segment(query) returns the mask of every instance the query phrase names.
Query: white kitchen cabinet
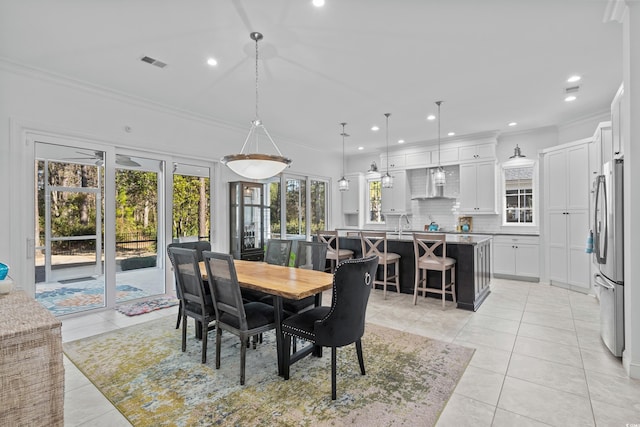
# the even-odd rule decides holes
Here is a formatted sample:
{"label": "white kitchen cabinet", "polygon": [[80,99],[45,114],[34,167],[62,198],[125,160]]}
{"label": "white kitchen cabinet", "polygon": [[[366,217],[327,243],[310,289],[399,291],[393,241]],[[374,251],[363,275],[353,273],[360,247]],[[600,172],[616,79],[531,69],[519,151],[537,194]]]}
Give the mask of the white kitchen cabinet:
{"label": "white kitchen cabinet", "polygon": [[481,214],[496,214],[496,191],[495,186],[496,180],[495,176],[496,172],[495,161],[490,161],[486,162],[470,163],[460,165],[460,187],[458,200],[460,205],[459,208],[460,213]]}
{"label": "white kitchen cabinet", "polygon": [[456,147],[444,148],[441,147],[441,150],[436,149],[431,151],[431,167],[439,165],[437,164],[445,165],[457,163],[459,160],[459,148]]}
{"label": "white kitchen cabinet", "polygon": [[548,261],[547,261],[549,281],[553,284],[587,292],[590,288],[590,265],[589,254],[585,253],[586,240],[590,228],[589,217],[590,182],[588,141],[552,149],[545,152],[544,167],[546,203],[545,211]]}
{"label": "white kitchen cabinet", "polygon": [[515,278],[530,281],[539,281],[539,238],[536,236],[494,236],[493,243],[494,277]]}
{"label": "white kitchen cabinet", "polygon": [[549,213],[547,217],[549,231],[547,235],[549,279],[551,284],[565,285],[578,290],[588,290],[590,286],[590,261],[589,254],[585,253],[585,247],[589,224],[588,211],[571,211],[563,212],[557,211]]}
{"label": "white kitchen cabinet", "polygon": [[624,142],[623,133],[623,117],[621,113],[621,108],[624,96],[624,88],[621,84],[611,104],[611,119],[613,154],[614,158],[621,158],[623,155]]}
{"label": "white kitchen cabinet", "polygon": [[345,176],[349,182],[349,190],[341,192],[342,198],[342,209],[344,214],[358,214],[360,211],[360,188],[359,181],[360,179],[359,174],[351,174]]}
{"label": "white kitchen cabinet", "polygon": [[403,170],[399,170],[395,171],[390,171],[390,174],[393,178],[393,188],[382,188],[381,201],[381,209],[383,214],[401,214],[410,212],[410,190],[408,182],[407,172]]}
{"label": "white kitchen cabinet", "polygon": [[489,143],[485,144],[481,144],[464,147],[459,148],[459,161],[477,161],[482,160],[495,159],[495,144]]}
{"label": "white kitchen cabinet", "polygon": [[[406,154],[390,154],[388,157],[388,166],[389,170],[405,169],[406,165]],[[381,158],[381,163],[379,169],[382,173],[386,172],[387,168],[387,155],[382,153]]]}
{"label": "white kitchen cabinet", "polygon": [[428,152],[424,152],[416,153],[406,154],[405,161],[405,167],[408,169],[413,169],[427,167],[431,164],[431,152],[427,151]]}

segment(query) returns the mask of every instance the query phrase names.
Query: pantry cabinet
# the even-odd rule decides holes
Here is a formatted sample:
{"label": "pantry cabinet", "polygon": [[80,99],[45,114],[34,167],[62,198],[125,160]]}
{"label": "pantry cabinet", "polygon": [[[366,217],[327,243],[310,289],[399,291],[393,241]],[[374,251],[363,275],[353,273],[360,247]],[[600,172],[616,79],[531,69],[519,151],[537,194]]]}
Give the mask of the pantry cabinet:
{"label": "pantry cabinet", "polygon": [[549,281],[553,284],[587,292],[590,288],[590,259],[585,250],[586,239],[589,232],[589,194],[590,189],[589,156],[589,140],[548,150],[544,153],[545,183],[545,212],[548,260],[547,261]]}

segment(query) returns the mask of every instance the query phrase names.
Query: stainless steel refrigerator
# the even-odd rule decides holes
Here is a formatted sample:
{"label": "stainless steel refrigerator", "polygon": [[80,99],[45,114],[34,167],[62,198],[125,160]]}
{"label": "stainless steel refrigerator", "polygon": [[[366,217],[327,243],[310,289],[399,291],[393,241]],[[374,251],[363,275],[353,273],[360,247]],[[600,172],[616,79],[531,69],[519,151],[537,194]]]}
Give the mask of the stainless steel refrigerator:
{"label": "stainless steel refrigerator", "polygon": [[595,185],[596,190],[594,216],[594,256],[599,270],[595,273],[595,284],[600,287],[600,310],[601,336],[604,343],[614,355],[620,357],[624,348],[624,282],[623,271],[624,263],[623,218],[623,159],[612,159],[603,164],[603,174],[597,177]]}

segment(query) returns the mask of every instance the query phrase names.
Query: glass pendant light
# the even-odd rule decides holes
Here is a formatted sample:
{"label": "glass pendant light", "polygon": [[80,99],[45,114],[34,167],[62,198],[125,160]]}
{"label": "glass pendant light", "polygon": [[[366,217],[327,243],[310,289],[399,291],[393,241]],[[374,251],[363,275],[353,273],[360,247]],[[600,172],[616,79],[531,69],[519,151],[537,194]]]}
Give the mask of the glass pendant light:
{"label": "glass pendant light", "polygon": [[437,170],[433,173],[434,182],[436,186],[444,186],[446,182],[445,172],[441,166],[440,159],[441,132],[440,129],[441,121],[441,117],[440,110],[442,101],[437,101],[435,102],[438,107],[438,166]]}
{"label": "glass pendant light", "polygon": [[385,113],[386,121],[386,150],[387,154],[386,159],[386,172],[381,178],[382,188],[393,188],[393,177],[389,173],[389,138],[388,125],[390,113]]}
{"label": "glass pendant light", "polygon": [[[255,118],[251,123],[251,127],[239,154],[233,154],[222,157],[221,162],[229,167],[232,171],[241,176],[252,179],[265,179],[276,175],[283,171],[291,163],[291,159],[284,157],[259,118],[258,111],[258,43],[264,36],[258,32],[250,32],[250,38],[255,41],[255,73],[256,77],[255,82]],[[273,154],[269,154],[245,152],[248,147],[249,141],[253,138],[255,150],[257,151],[258,147],[258,134],[259,130],[263,132],[267,139],[275,148],[277,155]]]}
{"label": "glass pendant light", "polygon": [[338,185],[339,191],[349,191],[349,181],[345,177],[345,137],[350,136],[345,133],[345,127],[347,123],[341,123],[342,129],[342,134],[341,132],[342,140],[342,178],[338,181]]}

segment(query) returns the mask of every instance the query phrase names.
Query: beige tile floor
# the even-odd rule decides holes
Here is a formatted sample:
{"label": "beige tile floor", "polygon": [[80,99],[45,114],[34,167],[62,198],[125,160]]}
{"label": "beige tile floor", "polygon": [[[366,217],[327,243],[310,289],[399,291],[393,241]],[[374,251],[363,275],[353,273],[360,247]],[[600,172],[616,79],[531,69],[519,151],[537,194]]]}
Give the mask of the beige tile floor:
{"label": "beige tile floor", "polygon": [[[389,292],[386,301],[382,297],[382,291],[375,291],[370,300],[367,317],[370,322],[474,348],[476,352],[436,425],[441,427],[452,426],[621,426],[640,425],[640,381],[628,379],[619,359],[610,355],[599,339],[599,308],[596,298],[545,285],[495,279],[492,283],[492,293],[476,313],[453,309],[450,302],[445,312],[441,310],[439,301],[433,298],[419,299],[416,306],[412,305],[412,296]],[[65,357],[66,379],[65,402],[65,426],[129,426],[128,422]],[[115,311],[106,311],[63,320],[63,341],[69,341],[177,313],[176,309],[167,309],[135,317],[127,317]],[[325,305],[331,297],[324,297]]]}

